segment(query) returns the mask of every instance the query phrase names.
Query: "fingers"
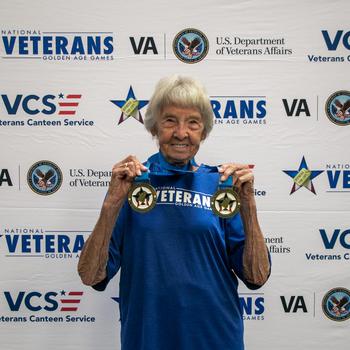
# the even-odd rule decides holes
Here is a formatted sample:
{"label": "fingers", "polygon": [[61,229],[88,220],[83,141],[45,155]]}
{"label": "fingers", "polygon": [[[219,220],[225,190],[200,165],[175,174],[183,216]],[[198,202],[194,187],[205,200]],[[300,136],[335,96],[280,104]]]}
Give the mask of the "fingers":
{"label": "fingers", "polygon": [[122,180],[133,181],[133,180],[136,176],[140,176],[142,172],[144,172],[148,170],[135,156],[130,155],[124,159],[120,162],[116,163],[113,167],[112,172],[112,177]]}
{"label": "fingers", "polygon": [[228,164],[224,164],[219,167],[219,173],[221,174],[220,181],[225,181],[227,180],[229,176],[233,176],[233,182],[236,187],[240,187],[245,183],[250,182],[248,183],[253,183],[254,180],[254,176],[252,171],[253,165],[244,164],[226,163]]}

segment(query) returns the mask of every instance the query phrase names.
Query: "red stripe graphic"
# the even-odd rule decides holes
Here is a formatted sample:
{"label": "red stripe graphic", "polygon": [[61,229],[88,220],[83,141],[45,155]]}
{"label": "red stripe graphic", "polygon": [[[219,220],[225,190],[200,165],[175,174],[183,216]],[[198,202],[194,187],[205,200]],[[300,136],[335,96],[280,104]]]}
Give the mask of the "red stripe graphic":
{"label": "red stripe graphic", "polygon": [[61,99],[61,102],[58,102],[60,108],[58,114],[64,116],[71,115],[75,115],[77,107],[78,107],[80,101],[79,101],[82,96],[81,94],[68,94],[64,97],[66,98]]}
{"label": "red stripe graphic", "polygon": [[78,106],[79,103],[72,103],[74,102],[68,103],[64,102],[60,102],[59,105],[63,107],[64,106]]}
{"label": "red stripe graphic", "polygon": [[73,308],[75,307],[63,307],[62,306],[61,311],[77,311],[77,307]]}
{"label": "red stripe graphic", "polygon": [[83,292],[79,292],[73,291],[68,293],[70,294],[68,295],[81,295],[79,296],[83,295]]}
{"label": "red stripe graphic", "polygon": [[[82,296],[83,294],[83,292],[79,291],[73,291],[68,293],[65,298],[60,299],[62,305],[60,311],[66,312],[70,312],[77,311],[78,309],[78,305],[76,304],[80,304],[80,299],[75,298],[78,296]],[[68,306],[67,304],[72,304]]]}

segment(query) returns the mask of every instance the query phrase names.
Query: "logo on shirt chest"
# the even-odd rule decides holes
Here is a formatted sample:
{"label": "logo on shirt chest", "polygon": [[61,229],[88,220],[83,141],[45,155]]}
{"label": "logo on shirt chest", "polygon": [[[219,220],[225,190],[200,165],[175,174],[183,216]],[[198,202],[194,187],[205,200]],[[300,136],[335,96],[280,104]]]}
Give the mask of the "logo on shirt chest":
{"label": "logo on shirt chest", "polygon": [[192,207],[202,209],[211,210],[210,199],[211,195],[205,193],[179,188],[168,186],[165,186],[156,188],[157,198],[157,205],[171,205],[188,207]]}

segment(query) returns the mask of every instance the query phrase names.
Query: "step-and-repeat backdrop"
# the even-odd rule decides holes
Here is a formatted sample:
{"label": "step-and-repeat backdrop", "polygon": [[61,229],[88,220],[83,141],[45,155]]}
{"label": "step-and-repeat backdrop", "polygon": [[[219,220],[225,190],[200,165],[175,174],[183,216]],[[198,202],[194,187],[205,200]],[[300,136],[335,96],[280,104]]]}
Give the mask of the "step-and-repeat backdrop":
{"label": "step-and-repeat backdrop", "polygon": [[0,327],[1,349],[119,349],[118,275],[104,292],[97,292],[81,284],[76,270],[80,252],[96,221],[109,182],[111,166],[131,153],[143,161],[158,149],[154,139],[145,131],[143,120],[149,99],[158,79],[175,73],[195,77],[205,85],[213,107],[215,123],[212,133],[202,145],[197,156],[198,161],[214,165],[229,161],[255,164],[255,193],[261,225],[272,257],[273,271],[269,282],[260,290],[250,291],[241,286],[240,295],[244,314],[246,349],[313,349],[346,348],[349,341],[350,295],[349,265],[350,261],[350,164],[349,159],[350,89],[349,82],[350,48],[349,3],[345,1],[205,1],[179,2],[65,1],[14,1],[0,3],[0,147]]}

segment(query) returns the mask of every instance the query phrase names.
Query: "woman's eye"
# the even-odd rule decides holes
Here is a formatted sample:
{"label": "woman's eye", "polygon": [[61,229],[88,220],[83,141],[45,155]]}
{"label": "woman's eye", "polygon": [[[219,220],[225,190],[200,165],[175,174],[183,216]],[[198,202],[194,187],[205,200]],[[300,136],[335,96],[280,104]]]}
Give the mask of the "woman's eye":
{"label": "woman's eye", "polygon": [[172,118],[166,118],[163,120],[163,124],[167,125],[171,125],[175,124],[175,120]]}

